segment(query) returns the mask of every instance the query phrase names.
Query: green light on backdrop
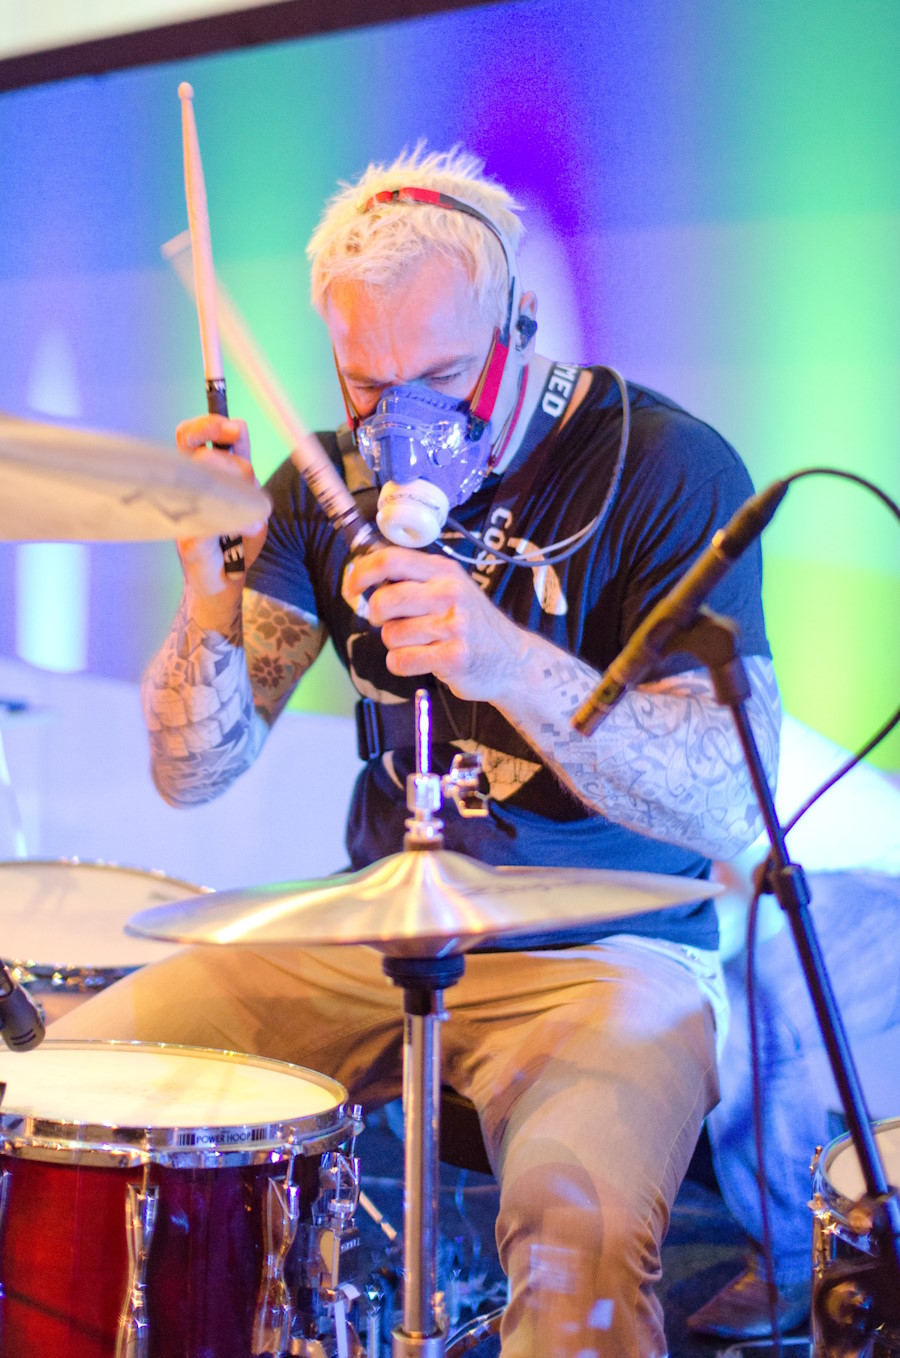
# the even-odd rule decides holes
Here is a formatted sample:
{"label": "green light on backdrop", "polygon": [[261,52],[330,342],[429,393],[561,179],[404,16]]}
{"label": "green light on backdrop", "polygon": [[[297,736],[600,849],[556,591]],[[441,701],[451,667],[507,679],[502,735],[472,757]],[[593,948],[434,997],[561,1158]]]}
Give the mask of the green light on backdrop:
{"label": "green light on backdrop", "polygon": [[[900,651],[898,629],[900,614],[900,579],[852,567],[796,558],[782,558],[769,554],[765,563],[764,598],[768,633],[785,709],[850,750],[860,747],[897,707],[900,690]],[[900,730],[895,730],[870,757],[872,763],[886,769],[900,767]]]}

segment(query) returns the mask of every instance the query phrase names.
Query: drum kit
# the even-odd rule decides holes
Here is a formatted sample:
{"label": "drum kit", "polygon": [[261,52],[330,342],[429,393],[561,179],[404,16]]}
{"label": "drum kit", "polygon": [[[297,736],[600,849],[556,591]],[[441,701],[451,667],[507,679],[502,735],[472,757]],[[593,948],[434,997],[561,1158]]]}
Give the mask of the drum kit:
{"label": "drum kit", "polygon": [[[52,1040],[31,1053],[0,1056],[0,1358],[56,1353],[71,1358],[246,1358],[250,1355],[377,1356],[379,1340],[357,1320],[364,1300],[353,1278],[359,1174],[354,1143],[363,1123],[342,1086],[316,1072],[248,1055],[154,1044]],[[648,874],[491,867],[442,848],[440,810],[447,799],[466,817],[482,814],[477,761],[461,754],[444,777],[432,772],[428,694],[416,697],[416,769],[406,785],[409,816],[403,851],[356,872],[316,881],[211,893],[165,876],[94,864],[15,861],[0,865],[4,933],[0,946],[10,968],[46,1007],[48,1020],[126,972],[184,944],[366,944],[381,952],[384,972],[403,993],[405,1166],[402,1320],[391,1333],[391,1358],[440,1358],[497,1344],[490,1321],[450,1342],[437,1277],[440,1032],[444,991],[463,975],[466,952],[490,939],[618,918],[697,899],[697,882]],[[13,540],[121,540],[227,534],[267,515],[267,497],[255,486],[160,446],[4,418],[0,422],[0,536]],[[828,1147],[817,1168],[817,1270],[836,1268],[834,1240],[865,1256],[874,1246],[858,1211],[853,1155],[843,1142]],[[32,939],[36,920],[49,939],[43,962],[34,961]],[[897,1123],[878,1130],[897,1163]],[[102,941],[86,956],[83,938]]]}

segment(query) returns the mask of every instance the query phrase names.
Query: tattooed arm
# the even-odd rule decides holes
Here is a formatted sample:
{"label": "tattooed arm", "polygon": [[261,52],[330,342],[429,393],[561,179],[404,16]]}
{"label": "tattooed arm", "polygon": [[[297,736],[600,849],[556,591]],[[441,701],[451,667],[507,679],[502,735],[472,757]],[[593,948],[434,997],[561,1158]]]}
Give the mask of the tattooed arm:
{"label": "tattooed arm", "polygon": [[220,794],[255,760],[271,727],[302,676],[321,649],[326,633],[316,619],[279,601],[245,588],[230,621],[213,628],[198,621],[202,614],[186,590],[168,638],[148,670],[142,688],[143,707],[150,740],[153,779],[162,796],[173,806],[186,806],[206,801]]}
{"label": "tattooed arm", "polygon": [[[656,838],[689,846],[705,856],[728,860],[750,844],[762,826],[731,712],[716,702],[708,674],[702,670],[688,671],[629,691],[590,736],[584,736],[571,727],[572,715],[597,685],[600,676],[588,665],[557,650],[536,638],[526,668],[531,681],[497,705],[536,747],[563,782],[585,803],[617,822]],[[757,655],[743,660],[753,692],[747,708],[769,782],[773,785],[777,771],[781,710],[771,661]]]}
{"label": "tattooed arm", "polygon": [[[185,538],[176,543],[185,577],[184,595],[168,637],[146,673],[142,687],[142,701],[150,742],[152,775],[159,791],[173,806],[185,806],[207,801],[221,793],[255,760],[269,730],[300,678],[322,648],[325,630],[314,617],[244,587],[241,577],[225,575],[219,539]],[[176,437],[180,449],[197,460],[218,467],[223,473],[254,480],[246,424],[216,415],[205,415],[179,424]],[[268,534],[266,522],[246,527],[242,535],[247,569],[256,560]],[[232,449],[231,457],[218,450],[224,446]]]}
{"label": "tattooed arm", "polygon": [[[601,676],[586,663],[511,621],[454,563],[437,556],[387,547],[357,559],[348,569],[344,587],[355,593],[374,588],[369,601],[369,620],[380,627],[390,671],[404,675],[434,674],[463,698],[491,702],[517,727],[556,776],[588,807],[629,828],[719,859],[732,857],[754,840],[758,826],[758,810],[730,712],[716,703],[705,671],[690,671],[630,691],[589,737],[570,728],[572,715],[599,682]],[[754,692],[748,711],[770,781],[776,772],[781,708],[770,662],[758,656],[745,661]]]}

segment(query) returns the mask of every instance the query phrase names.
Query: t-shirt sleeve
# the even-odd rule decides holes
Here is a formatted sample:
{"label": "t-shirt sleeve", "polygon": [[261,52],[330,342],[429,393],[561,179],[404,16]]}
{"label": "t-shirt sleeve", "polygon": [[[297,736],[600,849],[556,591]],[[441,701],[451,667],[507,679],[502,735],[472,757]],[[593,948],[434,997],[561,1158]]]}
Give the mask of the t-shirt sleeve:
{"label": "t-shirt sleeve", "polygon": [[299,474],[289,459],[276,469],[265,485],[273,503],[266,540],[259,556],[247,573],[247,587],[278,600],[315,617],[319,612],[307,565],[309,494]]}
{"label": "t-shirt sleeve", "polygon": [[[679,581],[743,502],[754,493],[750,477],[734,450],[708,426],[685,415],[660,411],[648,441],[649,455],[641,471],[640,504],[632,519],[630,567],[622,601],[621,642],[623,646],[650,611]],[[705,602],[710,609],[738,623],[738,650],[740,654],[770,656],[761,601],[762,560],[759,541],[750,546],[710,593]],[[700,662],[692,654],[681,652],[667,657],[655,666],[651,677],[660,677],[699,667]]]}

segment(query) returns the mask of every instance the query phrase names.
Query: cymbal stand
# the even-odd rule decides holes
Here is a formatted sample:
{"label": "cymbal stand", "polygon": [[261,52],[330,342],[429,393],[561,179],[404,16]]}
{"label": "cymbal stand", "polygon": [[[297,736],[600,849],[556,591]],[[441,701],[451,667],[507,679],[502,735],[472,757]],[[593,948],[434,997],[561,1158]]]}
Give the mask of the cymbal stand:
{"label": "cymbal stand", "polygon": [[[464,955],[454,952],[444,956],[384,956],[383,969],[393,983],[403,988],[405,1022],[403,1096],[405,1132],[404,1212],[404,1288],[402,1324],[392,1331],[392,1358],[441,1358],[445,1351],[447,1332],[446,1317],[437,1288],[437,1231],[439,1188],[440,1038],[439,1025],[446,1017],[442,992],[463,976]],[[463,816],[487,815],[485,800],[477,790],[481,763],[470,756],[455,756],[450,773],[442,778],[430,771],[431,738],[429,693],[421,689],[416,695],[416,771],[407,779],[407,802],[410,813],[403,848],[425,852],[441,848],[443,823],[437,816],[444,793],[452,798]]]}

